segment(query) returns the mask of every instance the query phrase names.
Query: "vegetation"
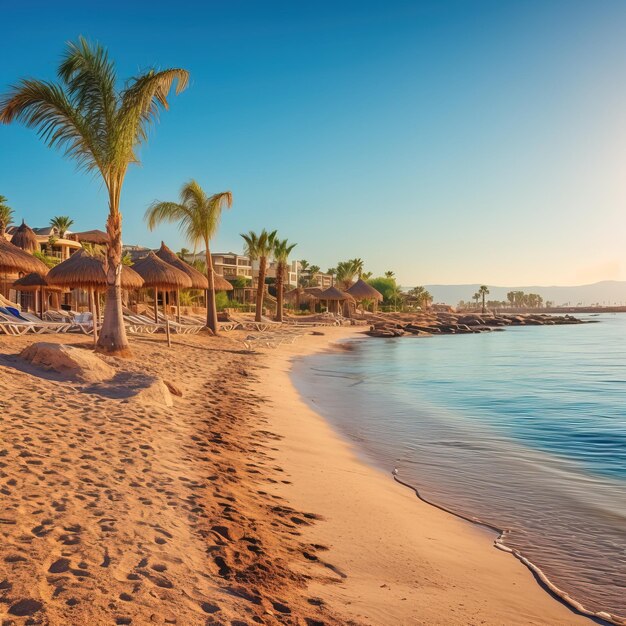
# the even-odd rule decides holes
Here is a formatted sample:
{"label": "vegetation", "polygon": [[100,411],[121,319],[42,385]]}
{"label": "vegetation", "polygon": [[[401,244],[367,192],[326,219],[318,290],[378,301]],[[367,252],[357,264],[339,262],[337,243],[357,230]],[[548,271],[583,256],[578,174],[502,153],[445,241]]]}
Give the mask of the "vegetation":
{"label": "vegetation", "polygon": [[339,262],[336,267],[336,279],[341,289],[346,290],[353,284],[355,278],[360,277],[363,272],[364,264],[361,259],[353,259],[345,261]]}
{"label": "vegetation", "polygon": [[482,299],[482,313],[485,313],[486,309],[485,304],[485,297],[490,293],[488,287],[485,285],[481,285],[478,291],[478,293]]}
{"label": "vegetation", "polygon": [[36,130],[43,141],[50,147],[58,148],[77,163],[78,167],[88,172],[99,172],[109,195],[109,213],[106,226],[109,239],[107,250],[107,280],[108,286],[104,318],[97,345],[100,351],[122,355],[129,351],[122,314],[121,281],[122,252],[121,247],[122,225],[120,201],[123,184],[130,164],[139,162],[137,147],[147,140],[149,128],[158,118],[159,108],[168,109],[168,95],[175,82],[177,94],[186,88],[189,73],[182,69],[150,70],[126,81],[122,90],[117,88],[118,78],[113,62],[109,60],[107,50],[99,45],[92,45],[82,37],[76,42],[70,42],[58,70],[58,83],[25,78],[0,99],[0,122],[7,124],[16,121]]}
{"label": "vegetation", "polygon": [[276,298],[277,300],[275,321],[283,322],[284,295],[284,288],[285,280],[288,264],[288,257],[297,244],[289,244],[287,239],[281,240],[276,238],[274,241],[273,254],[276,265]]}
{"label": "vegetation", "polygon": [[245,253],[252,261],[259,260],[259,273],[257,287],[256,303],[255,320],[258,322],[262,321],[262,311],[265,292],[265,281],[267,269],[267,263],[268,259],[273,252],[277,231],[267,232],[264,228],[259,235],[252,231],[246,234],[240,234],[245,242]]}
{"label": "vegetation", "polygon": [[154,201],[146,211],[145,217],[149,229],[153,230],[160,222],[179,222],[180,227],[187,239],[194,247],[201,243],[205,246],[206,272],[209,284],[207,299],[207,326],[215,335],[219,331],[215,298],[214,277],[210,247],[210,243],[217,231],[223,208],[230,208],[232,204],[232,195],[230,191],[222,192],[208,196],[194,179],[183,185],[180,192],[180,203]]}
{"label": "vegetation", "polygon": [[414,300],[416,305],[422,309],[426,309],[432,301],[432,297],[430,293],[422,286],[416,286],[408,291],[408,296]]}
{"label": "vegetation", "polygon": [[369,286],[370,285],[380,292],[383,297],[383,306],[392,307],[397,308],[399,302],[402,303],[402,294],[394,278],[386,277],[377,277],[368,281]]}
{"label": "vegetation", "polygon": [[54,216],[50,221],[50,225],[58,236],[60,238],[64,238],[67,232],[73,224],[75,222],[68,216]]}
{"label": "vegetation", "polygon": [[33,256],[34,256],[40,260],[49,268],[53,267],[60,263],[60,259],[52,256],[47,255],[41,251],[37,250],[33,252]]}
{"label": "vegetation", "polygon": [[8,227],[12,222],[14,213],[12,208],[7,204],[8,200],[5,196],[0,195],[0,236],[4,236],[5,232]]}

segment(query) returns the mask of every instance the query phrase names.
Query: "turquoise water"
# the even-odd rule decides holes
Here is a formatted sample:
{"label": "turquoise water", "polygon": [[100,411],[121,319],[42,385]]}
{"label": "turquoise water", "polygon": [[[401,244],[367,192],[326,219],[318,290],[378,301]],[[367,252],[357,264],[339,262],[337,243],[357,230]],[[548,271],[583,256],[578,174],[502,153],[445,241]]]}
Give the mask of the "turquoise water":
{"label": "turquoise water", "polygon": [[295,366],[294,379],[301,393],[345,435],[353,441],[369,461],[387,470],[398,467],[402,480],[417,487],[423,495],[464,515],[471,515],[508,531],[504,543],[522,553],[542,569],[555,584],[590,609],[626,617],[626,315],[605,315],[587,318],[599,323],[571,326],[521,327],[488,334],[396,339],[363,339],[352,342],[353,349],[308,357]]}

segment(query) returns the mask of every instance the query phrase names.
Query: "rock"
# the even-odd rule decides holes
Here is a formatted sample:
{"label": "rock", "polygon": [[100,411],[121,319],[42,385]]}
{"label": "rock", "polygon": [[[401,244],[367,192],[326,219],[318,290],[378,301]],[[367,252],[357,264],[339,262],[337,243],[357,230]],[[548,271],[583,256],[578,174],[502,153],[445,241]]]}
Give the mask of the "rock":
{"label": "rock", "polygon": [[157,377],[151,377],[146,380],[145,386],[139,388],[133,397],[133,400],[138,401],[143,404],[153,404],[164,405],[168,407],[172,407],[174,403],[169,390],[165,382],[161,379]]}
{"label": "rock", "polygon": [[49,371],[53,371],[76,380],[89,383],[96,383],[111,379],[116,373],[114,369],[91,351],[82,348],[46,342],[38,342],[30,345],[21,352],[20,357],[36,367]]}

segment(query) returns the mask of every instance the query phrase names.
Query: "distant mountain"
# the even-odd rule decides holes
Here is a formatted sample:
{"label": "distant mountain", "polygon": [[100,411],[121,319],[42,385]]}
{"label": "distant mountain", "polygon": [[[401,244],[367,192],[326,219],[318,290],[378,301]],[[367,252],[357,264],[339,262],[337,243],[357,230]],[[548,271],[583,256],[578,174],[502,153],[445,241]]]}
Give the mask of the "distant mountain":
{"label": "distant mountain", "polygon": [[[534,293],[543,297],[544,301],[552,301],[557,306],[563,305],[574,306],[579,304],[587,306],[596,304],[605,305],[626,305],[626,281],[603,281],[595,283],[577,286],[532,286],[510,287],[488,286],[490,291],[487,299],[492,300],[506,300],[506,294],[510,291],[522,291],[526,293]],[[471,301],[473,295],[479,288],[481,284],[467,284],[463,285],[424,285],[431,294],[435,303],[445,303],[455,306],[460,300]]]}

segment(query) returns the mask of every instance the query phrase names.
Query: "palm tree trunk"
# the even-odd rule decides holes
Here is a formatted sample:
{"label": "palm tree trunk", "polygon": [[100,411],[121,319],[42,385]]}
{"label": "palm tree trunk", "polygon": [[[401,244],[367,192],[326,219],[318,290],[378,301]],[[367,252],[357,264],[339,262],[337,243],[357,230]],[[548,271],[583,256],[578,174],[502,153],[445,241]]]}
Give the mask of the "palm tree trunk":
{"label": "palm tree trunk", "polygon": [[215,284],[212,260],[208,241],[205,241],[206,247],[206,263],[208,284],[207,297],[207,326],[213,333],[215,335],[219,334],[219,330],[217,316],[215,292]]}
{"label": "palm tree trunk", "polygon": [[482,297],[482,312],[484,315],[485,311],[485,295],[483,292]]}
{"label": "palm tree trunk", "polygon": [[122,269],[121,215],[119,211],[119,191],[116,187],[110,190],[109,207],[110,211],[106,226],[109,239],[107,250],[107,294],[104,313],[104,318],[96,349],[100,352],[118,356],[130,356],[130,349],[126,334],[123,316],[122,305],[121,273]]}
{"label": "palm tree trunk", "polygon": [[282,268],[277,268],[276,285],[276,294],[277,302],[275,319],[279,322],[283,322],[283,272]]}
{"label": "palm tree trunk", "polygon": [[265,282],[267,258],[262,256],[260,260],[256,301],[255,322],[262,322],[262,312],[265,287]]}

